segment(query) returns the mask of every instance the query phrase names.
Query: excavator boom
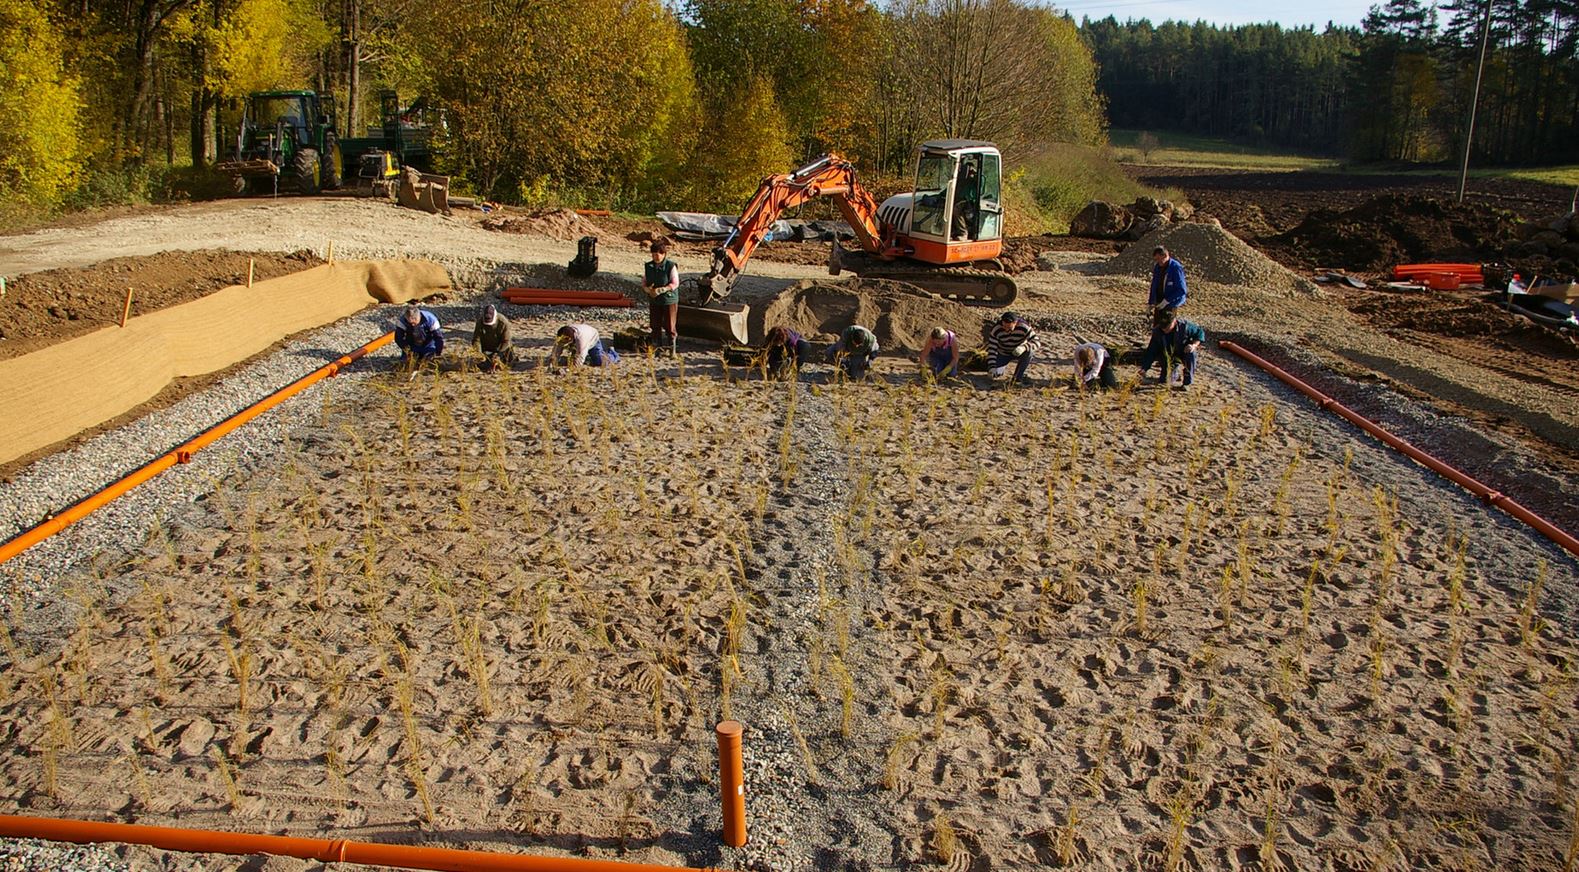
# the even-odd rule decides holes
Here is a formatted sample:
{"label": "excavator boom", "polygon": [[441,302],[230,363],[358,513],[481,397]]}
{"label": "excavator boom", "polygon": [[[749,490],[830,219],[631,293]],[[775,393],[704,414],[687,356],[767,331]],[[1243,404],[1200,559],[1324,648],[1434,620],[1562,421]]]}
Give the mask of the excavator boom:
{"label": "excavator boom", "polygon": [[726,297],[752,254],[766,237],[775,221],[786,211],[818,197],[832,197],[841,214],[853,229],[861,249],[873,255],[881,253],[884,247],[877,203],[870,193],[857,182],[853,165],[837,154],[829,153],[791,173],[774,175],[765,179],[742,213],[732,232],[714,252],[710,271],[701,280],[704,293],[709,299]]}

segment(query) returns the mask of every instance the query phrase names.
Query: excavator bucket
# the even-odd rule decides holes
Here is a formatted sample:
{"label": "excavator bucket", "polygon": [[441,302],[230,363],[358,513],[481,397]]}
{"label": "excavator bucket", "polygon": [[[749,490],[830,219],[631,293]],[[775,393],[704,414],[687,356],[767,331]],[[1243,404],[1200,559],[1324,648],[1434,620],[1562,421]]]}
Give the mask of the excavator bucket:
{"label": "excavator bucket", "polygon": [[420,173],[408,167],[401,177],[401,182],[397,190],[397,201],[402,206],[437,214],[449,213],[448,197],[449,177],[438,175]]}
{"label": "excavator bucket", "polygon": [[705,305],[682,304],[678,306],[677,327],[679,335],[687,337],[745,344],[749,342],[747,322],[750,307],[745,304],[716,302]]}

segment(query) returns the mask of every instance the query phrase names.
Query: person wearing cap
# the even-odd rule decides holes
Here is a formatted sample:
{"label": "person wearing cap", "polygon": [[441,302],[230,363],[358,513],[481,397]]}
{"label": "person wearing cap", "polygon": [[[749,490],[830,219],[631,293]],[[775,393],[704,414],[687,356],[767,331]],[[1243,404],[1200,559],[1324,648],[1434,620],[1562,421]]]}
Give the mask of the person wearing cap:
{"label": "person wearing cap", "polygon": [[946,376],[959,376],[959,345],[956,333],[940,326],[932,329],[920,352],[918,359],[922,366],[926,367],[934,379]]}
{"label": "person wearing cap", "polygon": [[602,343],[596,328],[588,323],[566,324],[558,329],[550,360],[550,366],[559,366],[562,353],[569,366],[611,366],[619,361],[618,352]]}
{"label": "person wearing cap", "polygon": [[498,313],[495,306],[490,304],[481,310],[474,326],[473,345],[485,356],[485,364],[491,371],[496,370],[503,366],[507,367],[514,362],[514,353],[511,341],[511,324],[506,317]]}
{"label": "person wearing cap", "polygon": [[773,378],[779,378],[790,374],[809,358],[811,351],[810,344],[797,332],[787,327],[779,326],[770,331],[767,338],[766,355],[766,363],[768,375]]}
{"label": "person wearing cap", "polygon": [[1154,363],[1161,362],[1164,368],[1158,381],[1166,383],[1170,375],[1168,368],[1171,363],[1180,363],[1183,367],[1182,387],[1186,388],[1191,385],[1199,348],[1205,339],[1205,332],[1201,327],[1178,317],[1175,310],[1170,307],[1164,307],[1155,313],[1153,338],[1142,356],[1140,368],[1143,379]]}
{"label": "person wearing cap", "polygon": [[1172,257],[1166,247],[1159,245],[1153,249],[1153,258],[1154,264],[1148,302],[1148,306],[1153,312],[1165,306],[1177,309],[1187,302],[1187,288],[1183,266],[1178,260]]}
{"label": "person wearing cap", "polygon": [[1005,377],[1012,362],[1016,367],[1010,383],[1019,384],[1024,383],[1025,375],[1037,346],[1036,334],[1028,322],[1012,313],[1006,311],[987,335],[987,346],[990,372],[995,377]]}
{"label": "person wearing cap", "polygon": [[657,239],[650,244],[650,260],[644,266],[643,288],[650,298],[650,319],[651,341],[655,349],[666,350],[672,358],[676,350],[679,274],[677,265],[667,257],[670,245],[666,239]]}
{"label": "person wearing cap", "polygon": [[828,350],[828,356],[839,363],[848,378],[858,380],[865,377],[879,350],[879,345],[876,337],[868,328],[858,325],[851,325],[842,332],[839,341]]}
{"label": "person wearing cap", "polygon": [[1113,367],[1113,357],[1111,351],[1103,345],[1095,342],[1079,344],[1074,348],[1073,355],[1076,387],[1081,390],[1092,389],[1098,387],[1104,390],[1115,388],[1119,385]]}
{"label": "person wearing cap", "polygon": [[394,325],[394,339],[397,346],[404,352],[407,363],[415,363],[435,358],[442,354],[444,347],[444,337],[439,320],[431,311],[409,304]]}

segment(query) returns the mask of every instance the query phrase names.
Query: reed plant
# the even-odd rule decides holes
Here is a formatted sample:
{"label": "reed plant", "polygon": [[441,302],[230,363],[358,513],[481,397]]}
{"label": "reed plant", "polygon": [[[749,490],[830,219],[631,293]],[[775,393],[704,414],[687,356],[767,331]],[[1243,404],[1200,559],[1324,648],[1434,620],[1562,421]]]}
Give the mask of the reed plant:
{"label": "reed plant", "polygon": [[958,835],[946,811],[939,809],[933,823],[933,829],[930,845],[931,852],[934,859],[941,864],[947,866],[952,864],[959,849]]}
{"label": "reed plant", "polygon": [[841,709],[840,724],[840,735],[846,738],[850,736],[853,723],[855,690],[853,677],[842,660],[836,657],[829,662],[829,672],[837,682]]}
{"label": "reed plant", "polygon": [[1535,577],[1527,589],[1523,599],[1518,617],[1518,627],[1521,643],[1526,649],[1533,652],[1535,645],[1545,624],[1539,615],[1538,608],[1548,569],[1547,563],[1544,559],[1539,561]]}
{"label": "reed plant", "polygon": [[233,813],[237,813],[241,810],[242,796],[238,780],[237,773],[221,748],[217,745],[213,748],[212,757],[216,766],[216,770],[226,794],[230,809]]}
{"label": "reed plant", "polygon": [[920,732],[904,732],[895,737],[885,755],[883,778],[884,787],[891,791],[898,791],[904,783],[903,761],[907,752],[921,740]]}

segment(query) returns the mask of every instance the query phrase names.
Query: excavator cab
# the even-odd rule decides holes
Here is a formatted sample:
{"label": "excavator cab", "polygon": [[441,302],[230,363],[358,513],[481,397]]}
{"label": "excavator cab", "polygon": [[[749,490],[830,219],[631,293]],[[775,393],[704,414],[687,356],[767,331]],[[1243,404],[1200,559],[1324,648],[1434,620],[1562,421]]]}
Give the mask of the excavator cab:
{"label": "excavator cab", "polygon": [[919,150],[913,194],[890,198],[879,211],[897,230],[896,242],[914,249],[914,258],[933,264],[957,264],[996,257],[1000,251],[1003,224],[1001,154],[992,143],[970,140],[935,140],[924,143]]}

